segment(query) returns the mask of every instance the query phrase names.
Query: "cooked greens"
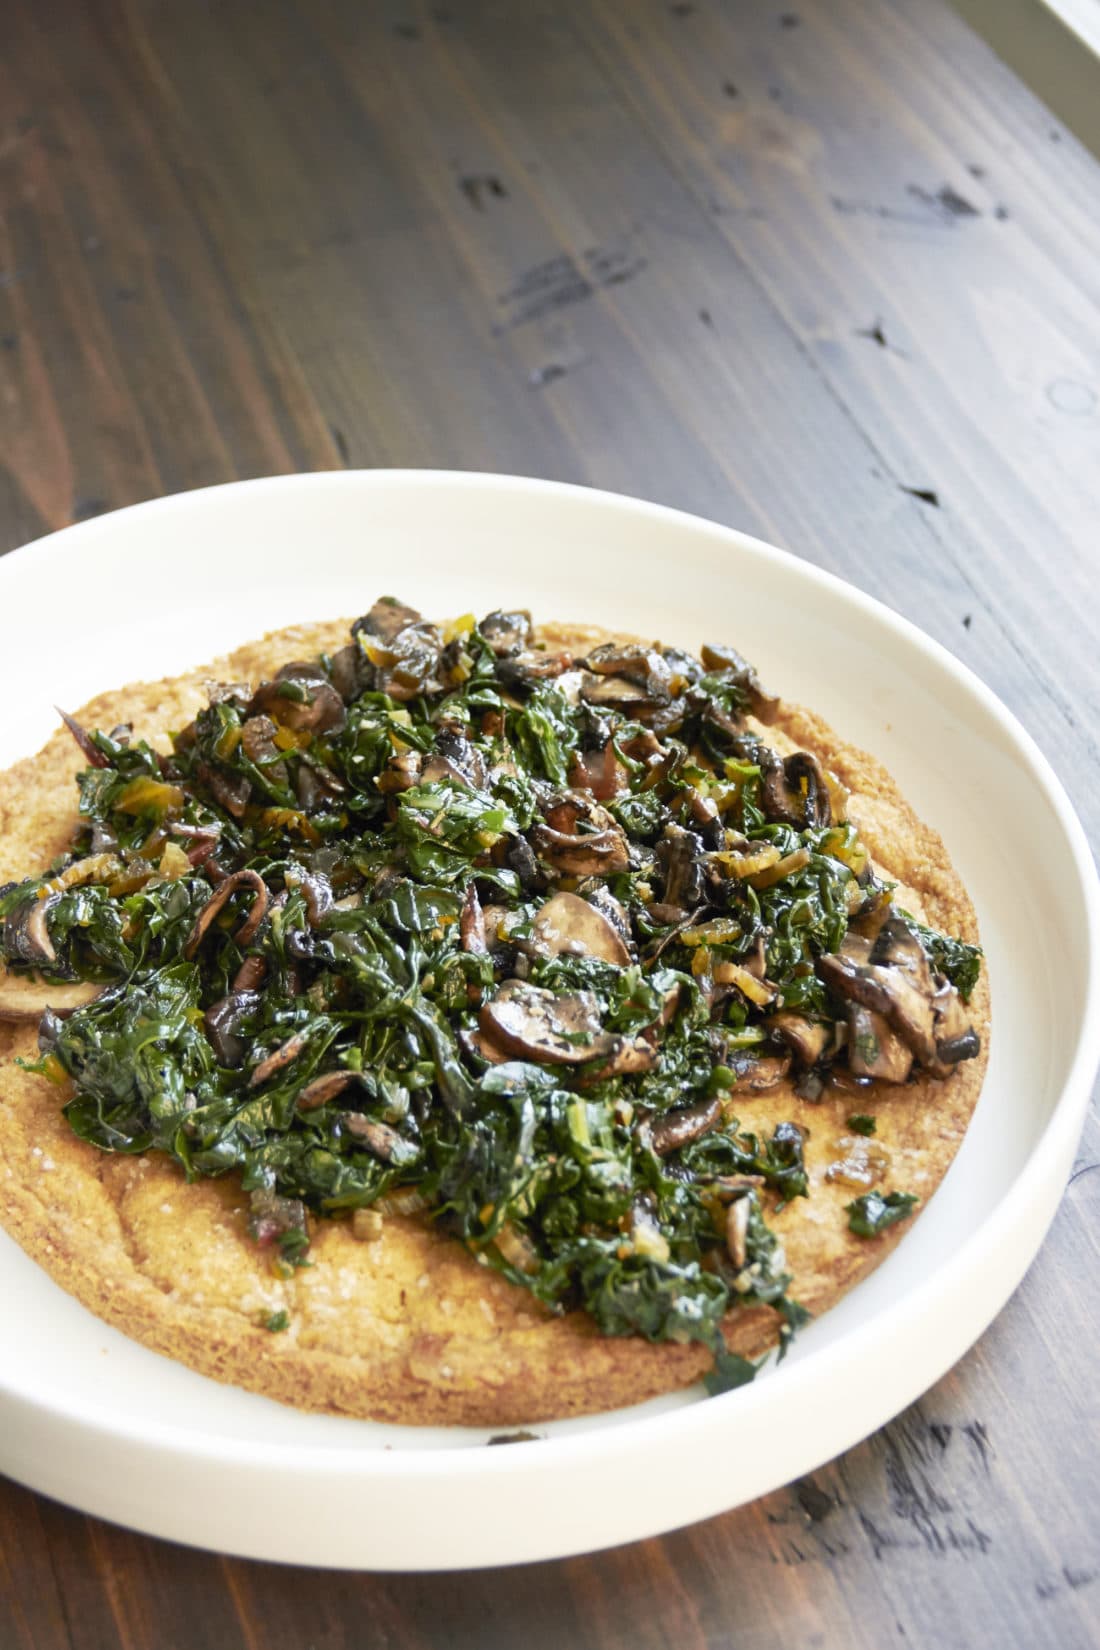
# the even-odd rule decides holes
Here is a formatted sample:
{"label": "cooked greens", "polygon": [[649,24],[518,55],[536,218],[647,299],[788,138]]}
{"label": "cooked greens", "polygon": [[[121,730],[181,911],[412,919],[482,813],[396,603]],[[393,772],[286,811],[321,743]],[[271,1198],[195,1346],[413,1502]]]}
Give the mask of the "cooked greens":
{"label": "cooked greens", "polygon": [[[250,1233],[282,1269],[307,1263],[311,1217],[374,1219],[413,1207],[555,1312],[584,1308],[606,1334],[707,1343],[716,1354],[712,1391],[750,1380],[756,1366],[725,1351],[720,1325],[737,1304],[773,1305],[786,1338],[802,1319],[768,1211],[808,1193],[802,1130],[792,1116],[763,1138],[737,1123],[737,1092],[773,1088],[790,1072],[804,1101],[817,1099],[839,1065],[857,1078],[903,1081],[918,1067],[941,1077],[979,1046],[961,1008],[981,963],[978,949],[921,927],[892,905],[846,812],[843,787],[806,751],[780,756],[759,732],[776,706],[732,648],[704,648],[702,661],[660,646],[604,644],[582,659],[536,647],[526,613],[497,613],[441,630],[391,598],[381,599],[334,656],[287,665],[261,687],[222,683],[165,757],[121,727],[108,734],[69,724],[89,763],[80,780],[80,829],[70,853],[47,874],[0,890],[0,952],[12,968],[104,983],[87,1007],[42,1017],[40,1069],[74,1082],[66,1114],[77,1135],[106,1151],[166,1151],[190,1177],[238,1172],[251,1200]],[[909,1212],[901,1193],[851,1204],[851,1229],[869,1234]]]}

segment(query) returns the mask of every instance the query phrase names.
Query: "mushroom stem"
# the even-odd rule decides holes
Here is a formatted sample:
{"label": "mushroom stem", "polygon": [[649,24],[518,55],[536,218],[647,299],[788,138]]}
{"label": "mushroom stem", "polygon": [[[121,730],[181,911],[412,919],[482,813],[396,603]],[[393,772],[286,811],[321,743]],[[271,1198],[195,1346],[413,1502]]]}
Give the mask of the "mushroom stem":
{"label": "mushroom stem", "polygon": [[270,903],[270,897],[265,882],[255,870],[245,869],[226,876],[201,911],[183,948],[183,956],[191,961],[201,944],[211,924],[233,893],[242,888],[251,888],[256,894],[249,914],[234,936],[238,945],[243,947],[251,942],[266,914]]}

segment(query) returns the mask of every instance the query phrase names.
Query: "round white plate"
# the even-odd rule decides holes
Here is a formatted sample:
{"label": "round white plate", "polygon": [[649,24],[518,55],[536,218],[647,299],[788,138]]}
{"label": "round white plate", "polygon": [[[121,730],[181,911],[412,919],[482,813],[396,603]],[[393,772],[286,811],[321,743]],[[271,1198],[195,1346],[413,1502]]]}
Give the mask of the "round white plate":
{"label": "round white plate", "polygon": [[204,1379],[128,1341],[77,1306],[0,1233],[0,1470],[39,1490],[107,1518],[176,1540],[254,1557],[331,1566],[417,1570],[547,1559],[640,1538],[713,1514],[781,1485],[854,1444],[916,1397],[967,1349],[1006,1300],[1038,1248],[1065,1183],[1100,1053],[1100,896],[1083,834],[1057,781],[1032,741],[979,681],[913,626],[834,578],[757,541],[694,517],[609,494],[515,478],[427,472],[322,473],[250,482],[160,500],[75,526],[0,560],[0,609],[8,620],[0,660],[0,766],[36,749],[55,725],[53,704],[75,707],[103,688],[184,669],[279,624],[363,612],[380,593],[394,593],[436,616],[524,604],[542,616],[591,620],[688,645],[729,640],[749,654],[774,689],[818,708],[836,728],[883,759],[921,815],[940,829],[977,907],[990,970],[996,1026],[988,1078],[969,1134],[942,1188],[886,1264],[800,1337],[789,1359],[747,1388],[713,1400],[694,1391],[616,1414],[535,1427],[539,1442],[486,1449],[487,1432],[399,1428],[306,1415]]}

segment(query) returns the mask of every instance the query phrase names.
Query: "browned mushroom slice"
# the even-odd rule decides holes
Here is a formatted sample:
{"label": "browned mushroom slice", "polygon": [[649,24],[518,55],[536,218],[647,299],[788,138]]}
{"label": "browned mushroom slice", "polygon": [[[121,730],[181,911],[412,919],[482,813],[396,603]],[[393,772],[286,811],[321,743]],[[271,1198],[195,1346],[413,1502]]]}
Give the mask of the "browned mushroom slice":
{"label": "browned mushroom slice", "polygon": [[936,992],[933,997],[934,1031],[938,1061],[936,1075],[947,1075],[952,1066],[964,1060],[975,1057],[980,1053],[980,1038],[970,1022],[958,991],[942,976],[936,976]]}
{"label": "browned mushroom slice", "polygon": [[443,638],[437,626],[424,621],[418,613],[389,598],[383,598],[351,628],[364,654],[376,671],[376,688],[399,701],[408,701],[423,692],[435,691],[440,685],[434,678],[443,648]]}
{"label": "browned mushroom slice", "polygon": [[341,1127],[356,1140],[362,1143],[375,1156],[385,1162],[397,1165],[410,1161],[418,1155],[417,1147],[387,1123],[374,1121],[357,1112],[343,1112],[340,1117]]}
{"label": "browned mushroom slice", "polygon": [[609,676],[587,673],[581,679],[580,696],[587,704],[612,709],[621,709],[629,713],[653,706],[661,701],[655,700],[646,688],[625,677]]}
{"label": "browned mushroom slice", "polygon": [[196,768],[196,777],[208,787],[215,800],[234,818],[239,820],[244,816],[252,791],[251,783],[245,775],[226,775],[200,761]]}
{"label": "browned mushroom slice", "polygon": [[726,1237],[727,1251],[735,1267],[739,1271],[745,1266],[747,1255],[747,1237],[751,1212],[751,1203],[748,1195],[744,1195],[731,1202],[728,1208],[726,1220]]}
{"label": "browned mushroom slice", "polygon": [[235,1068],[243,1065],[247,1051],[247,1044],[241,1033],[241,1022],[244,1016],[255,1011],[260,1002],[260,993],[250,990],[234,990],[228,995],[211,1004],[206,1010],[203,1017],[207,1037],[221,1066]]}
{"label": "browned mushroom slice", "polygon": [[504,982],[493,999],[482,1007],[479,1019],[481,1030],[490,1040],[516,1054],[541,1063],[575,1065],[613,1054],[618,1040],[601,1029],[598,1002],[594,994],[586,991],[560,995],[515,979]]}
{"label": "browned mushroom slice", "polygon": [[339,693],[317,665],[302,661],[294,661],[280,668],[272,681],[263,683],[253,696],[249,708],[249,715],[267,714],[282,725],[295,731],[321,732],[342,728],[346,719],[344,703]]}
{"label": "browned mushroom slice", "polygon": [[433,752],[426,757],[420,776],[421,784],[455,781],[465,786],[483,789],[488,781],[483,755],[461,734],[445,728],[437,735]]}
{"label": "browned mushroom slice", "polygon": [[710,1131],[722,1117],[722,1106],[718,1097],[671,1110],[642,1125],[653,1151],[659,1156],[665,1156],[681,1148]]}
{"label": "browned mushroom slice", "polygon": [[539,909],[534,922],[534,935],[552,955],[588,955],[625,969],[630,963],[630,954],[621,934],[608,915],[580,896],[566,892],[558,892]]}
{"label": "browned mushroom slice", "polygon": [[931,997],[924,995],[904,967],[858,964],[841,954],[828,954],[818,959],[817,971],[827,985],[840,996],[882,1015],[913,1052],[922,1065],[930,1065],[936,1058]]}
{"label": "browned mushroom slice", "polygon": [[91,1002],[103,991],[104,985],[92,982],[48,982],[35,974],[17,975],[0,969],[0,1021],[36,1023],[49,1008],[59,1015],[64,1015]]}
{"label": "browned mushroom slice", "polygon": [[629,869],[629,851],[625,834],[608,813],[585,792],[572,791],[556,795],[545,808],[546,820],[536,825],[531,832],[531,844],[538,856],[557,870],[572,875],[608,875]]}
{"label": "browned mushroom slice", "polygon": [[728,674],[746,694],[749,708],[759,721],[769,724],[775,720],[780,704],[779,698],[767,693],[760,683],[753,666],[735,649],[729,646],[715,646],[704,643],[700,656],[706,670],[715,674]]}
{"label": "browned mushroom slice", "polygon": [[496,676],[499,683],[510,691],[521,694],[526,693],[540,682],[558,679],[574,668],[571,655],[561,652],[554,654],[528,651],[498,659],[496,667]]}
{"label": "browned mushroom slice", "polygon": [[666,704],[670,698],[671,668],[659,651],[641,644],[606,643],[592,650],[584,662],[586,669],[595,675],[633,683],[643,690],[646,698],[655,704]]}
{"label": "browned mushroom slice", "polygon": [[702,845],[700,838],[694,833],[674,824],[669,824],[665,828],[661,841],[657,844],[657,857],[664,874],[664,886],[662,892],[662,906],[681,911],[691,911],[702,901],[704,881],[701,857]]}
{"label": "browned mushroom slice", "polygon": [[308,1032],[302,1031],[295,1034],[265,1057],[253,1070],[249,1079],[249,1087],[259,1086],[294,1062],[308,1044]]}
{"label": "browned mushroom slice", "polygon": [[612,1077],[641,1074],[652,1070],[659,1061],[659,1050],[644,1038],[614,1037],[614,1046],[606,1059],[602,1059],[583,1079],[582,1083],[599,1082]]}
{"label": "browned mushroom slice", "polygon": [[424,758],[422,753],[413,748],[395,753],[388,761],[382,773],[376,780],[377,789],[385,794],[407,790],[420,783],[421,768]]}
{"label": "browned mushroom slice", "polygon": [[913,1052],[893,1029],[883,1016],[857,1003],[849,1006],[848,1060],[850,1069],[855,1075],[874,1078],[893,1083],[901,1083],[907,1080],[913,1065]]}
{"label": "browned mushroom slice", "polygon": [[349,1070],[344,1070],[325,1073],[313,1079],[302,1088],[297,1095],[296,1105],[298,1112],[306,1112],[319,1108],[351,1085],[360,1082],[359,1075]]}
{"label": "browned mushroom slice", "polygon": [[602,750],[582,752],[575,758],[569,774],[570,785],[575,788],[589,790],[597,800],[602,802],[612,799],[628,788],[629,782],[626,769],[618,760],[613,743],[609,741]]}
{"label": "browned mushroom slice", "polygon": [[765,1092],[777,1086],[788,1074],[791,1063],[791,1055],[754,1057],[746,1055],[734,1056],[731,1064],[736,1074],[738,1090],[746,1090],[753,1093]]}
{"label": "browned mushroom slice", "polygon": [[464,1028],[458,1032],[459,1041],[466,1052],[492,1065],[506,1064],[515,1058],[514,1054],[495,1043],[480,1029]]}
{"label": "browned mushroom slice", "polygon": [[479,627],[481,634],[497,657],[502,658],[522,652],[530,646],[532,639],[532,625],[530,612],[524,610],[508,611],[494,610],[483,619]]}
{"label": "browned mushroom slice", "polygon": [[266,885],[256,870],[244,869],[226,877],[203,908],[183,948],[183,956],[189,960],[193,957],[212,923],[232,894],[243,888],[250,888],[255,895],[249,915],[234,935],[237,944],[243,948],[251,942],[267,912],[270,900]]}
{"label": "browned mushroom slice", "polygon": [[760,802],[766,818],[772,822],[788,823],[801,830],[828,826],[832,820],[832,808],[830,790],[824,771],[816,757],[805,751],[797,751],[782,761],[774,751],[762,746],[757,756],[763,779]]}
{"label": "browned mushroom slice", "polygon": [[267,715],[254,715],[245,720],[241,729],[241,747],[250,761],[258,767],[273,785],[285,788],[289,779],[288,771],[276,738],[279,730],[275,722]]}
{"label": "browned mushroom slice", "polygon": [[467,888],[460,917],[460,934],[462,950],[472,953],[484,953],[488,951],[485,916],[479,900],[474,882],[471,881]]}
{"label": "browned mushroom slice", "polygon": [[785,1009],[769,1017],[765,1022],[765,1029],[789,1047],[800,1065],[807,1067],[813,1066],[823,1055],[831,1035],[831,1027],[825,1023],[811,1021],[804,1016]]}
{"label": "browned mushroom slice", "polygon": [[56,962],[57,958],[48,927],[48,911],[57,901],[57,896],[41,897],[33,895],[10,911],[3,923],[3,948],[13,960],[35,964]]}
{"label": "browned mushroom slice", "polygon": [[384,596],[374,603],[368,613],[356,621],[351,627],[353,636],[364,634],[378,639],[389,644],[402,630],[422,622],[422,615],[416,610],[388,596]]}

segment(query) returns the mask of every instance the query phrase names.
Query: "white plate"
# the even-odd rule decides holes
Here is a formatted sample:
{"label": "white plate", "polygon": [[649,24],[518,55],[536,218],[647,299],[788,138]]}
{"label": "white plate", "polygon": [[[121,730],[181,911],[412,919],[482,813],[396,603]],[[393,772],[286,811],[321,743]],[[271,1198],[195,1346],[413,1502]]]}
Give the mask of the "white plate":
{"label": "white plate", "polygon": [[209,1381],[129,1342],[77,1306],[0,1234],[0,1469],[31,1486],[104,1517],[179,1541],[267,1559],[392,1570],[460,1567],[551,1558],[643,1537],[716,1513],[787,1482],[862,1439],[937,1379],[979,1335],[1023,1275],[1048,1226],[1067,1176],[1100,1052],[1099,897],[1091,858],[1065,795],[1035,745],[981,683],[912,625],[835,579],[755,540],[687,515],[608,494],[514,478],[426,472],[329,473],[243,483],[156,501],[73,527],[0,560],[5,645],[0,655],[0,765],[37,748],[54,725],[53,703],[74,707],[102,688],[187,667],[276,625],[363,611],[380,592],[393,592],[436,615],[522,603],[540,615],[595,620],[696,647],[705,637],[740,645],[782,693],[815,705],[840,731],[884,759],[921,815],[940,829],[978,909],[992,983],[996,1030],[986,1087],[962,1150],[934,1201],[882,1268],[803,1334],[785,1365],[744,1390],[708,1401],[697,1391],[598,1418],[536,1427],[540,1442],[487,1450],[485,1432],[405,1429],[305,1415]]}

